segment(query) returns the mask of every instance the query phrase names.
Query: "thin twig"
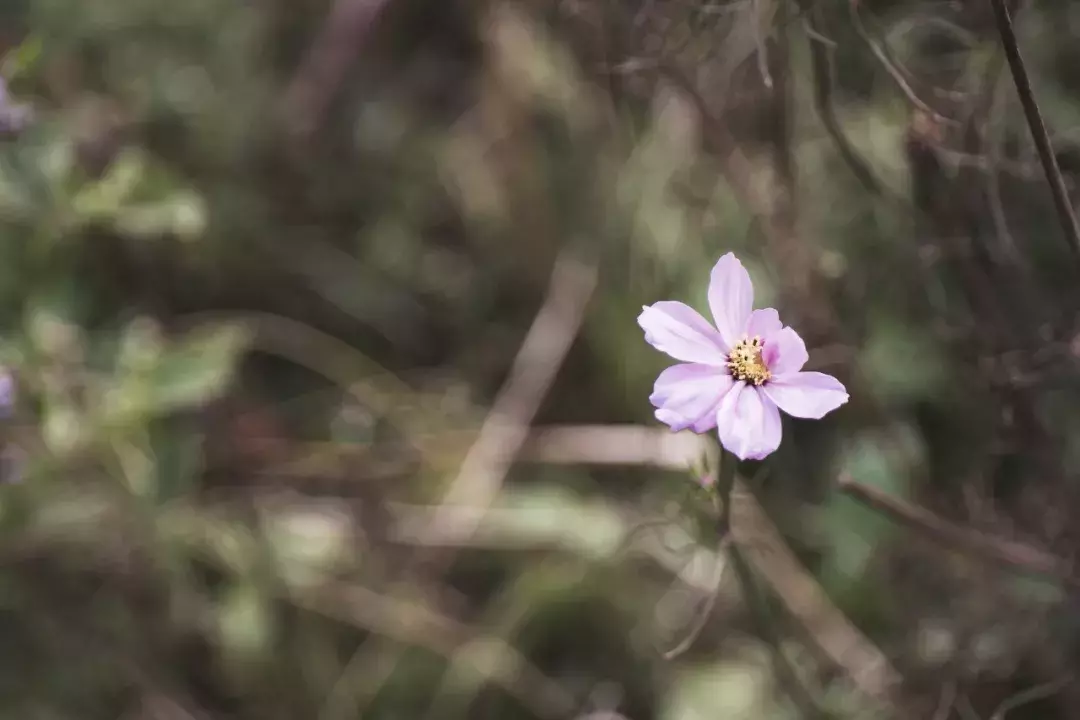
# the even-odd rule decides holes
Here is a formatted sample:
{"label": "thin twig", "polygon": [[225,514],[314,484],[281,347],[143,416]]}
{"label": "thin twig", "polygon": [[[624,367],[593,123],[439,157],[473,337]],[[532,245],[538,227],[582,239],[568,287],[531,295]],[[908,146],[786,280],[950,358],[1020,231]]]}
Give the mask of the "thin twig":
{"label": "thin twig", "polygon": [[331,687],[323,702],[316,720],[333,720],[360,717],[357,697],[365,693],[369,695],[389,680],[394,666],[379,662],[389,640],[381,636],[375,636],[370,638],[360,645],[343,667],[338,678]]}
{"label": "thin twig", "polygon": [[957,682],[954,680],[949,680],[943,684],[937,708],[931,720],[946,720],[951,714],[951,712],[956,703],[957,691]]}
{"label": "thin twig", "polygon": [[[483,514],[497,496],[507,471],[529,436],[531,422],[582,325],[585,310],[596,283],[596,266],[585,264],[565,251],[557,260],[545,301],[528,332],[508,376],[479,432],[477,439],[469,449],[457,475],[440,503],[442,512],[437,514],[430,529],[433,538],[440,535],[439,521],[443,514],[452,515],[460,522],[460,509],[467,506],[472,514],[472,528],[479,526]],[[458,525],[458,531],[472,532],[468,528]]]}
{"label": "thin twig", "polygon": [[535,428],[522,450],[520,459],[537,463],[635,466],[642,465],[673,469],[689,468],[705,452],[706,444],[702,437],[691,433],[679,433],[663,432],[647,426],[626,424],[622,425],[560,425]]}
{"label": "thin twig", "polygon": [[[885,655],[843,615],[782,539],[780,533],[742,482],[736,479],[732,500],[733,537],[741,542],[750,561],[829,661],[848,676],[861,693],[884,704],[891,704],[891,694],[902,678]],[[582,425],[534,428],[516,458],[520,461],[555,464],[643,465],[686,471],[709,446],[702,437],[688,433],[677,433],[636,425]],[[502,511],[449,505],[436,508],[398,508],[391,513],[399,518],[393,541],[424,546],[459,548],[477,544],[478,523],[493,521],[504,527],[508,522]],[[650,554],[693,587],[709,593],[713,585],[705,573],[681,573],[657,542]],[[701,561],[692,563],[697,567],[707,567],[716,562],[715,554],[704,548],[697,548]],[[506,550],[515,549],[505,535],[499,535],[494,546]],[[490,537],[478,541],[491,543]]]}
{"label": "thin twig", "polygon": [[833,51],[839,47],[838,43],[822,34],[819,30],[815,29],[804,17],[804,31],[811,40],[821,44]]}
{"label": "thin twig", "polygon": [[[745,604],[751,611],[761,640],[769,646],[775,675],[803,718],[823,718],[828,717],[817,700],[801,680],[797,671],[783,650],[780,635],[770,609],[771,601],[762,591],[757,576],[745,555],[738,539],[730,545],[728,553],[733,569],[737,575]],[[719,505],[716,526],[716,531],[726,537],[733,532],[733,513],[737,459],[726,451],[721,453],[716,496]]]}
{"label": "thin twig", "polygon": [[931,117],[938,123],[955,127],[960,124],[955,120],[944,116],[920,98],[908,81],[904,73],[891,58],[886,50],[869,32],[862,20],[858,10],[859,0],[849,0],[849,8],[851,20],[856,32],[886,70],[895,83],[911,104]]}
{"label": "thin twig", "polygon": [[730,543],[730,535],[725,534],[722,538],[719,546],[716,551],[716,566],[714,572],[714,585],[694,619],[690,628],[682,640],[673,648],[662,653],[665,660],[674,660],[689,650],[705,628],[714,610],[728,563],[728,557],[726,551]]}
{"label": "thin twig", "polygon": [[[475,671],[488,683],[503,690],[521,702],[538,717],[561,720],[574,715],[577,705],[571,694],[557,682],[548,677],[519,652],[498,637],[480,634],[472,628],[444,614],[427,602],[410,597],[381,594],[363,586],[327,577],[317,587],[276,585],[275,592],[280,598],[309,611],[371,633],[377,638],[385,637],[403,645],[427,649],[448,659],[466,647],[485,651],[481,654],[488,661],[475,666]],[[159,527],[171,537],[193,550],[199,558],[228,574],[245,573],[244,565],[231,562],[230,552],[221,552],[217,531],[228,526],[204,507],[172,503],[159,518]],[[105,514],[99,527],[81,541],[85,561],[106,577],[113,577],[121,567],[111,549],[102,545],[101,527],[120,527],[123,520]],[[22,548],[4,548],[4,552],[46,552],[57,540],[50,537],[45,545],[39,540],[24,544]],[[144,668],[134,664],[128,670],[132,677],[148,687],[151,679],[144,677]],[[242,534],[240,554],[246,556],[256,541],[252,535]],[[72,627],[64,630],[78,634],[82,629]],[[93,496],[87,495],[87,501],[94,505]],[[199,605],[200,598],[192,598]]]}
{"label": "thin twig", "polygon": [[820,12],[817,7],[811,7],[811,0],[797,0],[804,15],[804,28],[809,41],[814,90],[814,101],[817,112],[827,132],[832,139],[840,156],[863,186],[874,195],[882,195],[882,186],[867,163],[858,153],[844,134],[836,115],[832,99],[833,79],[833,66],[830,48],[818,39],[821,35],[819,26]]}
{"label": "thin twig", "polygon": [[283,96],[284,119],[290,132],[301,137],[308,136],[321,126],[325,114],[350,68],[360,53],[375,21],[389,0],[337,0],[313,44],[309,53],[291,81]]}
{"label": "thin twig", "polygon": [[328,584],[321,593],[294,594],[292,599],[298,606],[345,623],[379,634],[389,635],[399,642],[428,649],[450,659],[467,647],[488,660],[477,664],[474,669],[488,680],[522,701],[534,712],[543,717],[558,720],[573,716],[576,711],[576,701],[559,685],[544,675],[513,648],[498,638],[478,636],[459,623],[414,600],[385,596],[358,585]]}
{"label": "thin twig", "polygon": [[1062,559],[1028,545],[991,537],[979,532],[956,526],[925,509],[911,504],[874,488],[863,485],[848,477],[841,477],[838,484],[840,491],[868,507],[892,519],[916,530],[921,534],[938,543],[963,551],[969,556],[1007,568],[1058,580],[1074,588],[1080,588],[1080,580],[1073,575]]}
{"label": "thin twig", "polygon": [[[467,540],[476,532],[500,491],[507,472],[528,437],[530,425],[583,323],[585,310],[596,284],[597,268],[575,258],[572,250],[564,250],[556,260],[547,295],[514,360],[510,372],[457,473],[430,520],[421,530],[420,545],[429,545],[428,552],[409,567],[425,561],[430,574],[435,575],[452,561],[454,548],[440,543],[447,525],[453,526],[457,541]],[[402,655],[398,653],[382,659],[388,666],[395,666]]]}
{"label": "thin twig", "polygon": [[[747,558],[829,661],[848,676],[862,694],[887,706],[892,705],[894,691],[901,685],[901,676],[889,660],[834,604],[813,576],[806,570],[745,484],[736,478],[731,496],[731,530],[734,542],[742,547]],[[650,464],[671,469],[687,469],[708,445],[702,437],[687,433],[673,434],[666,431],[629,425],[625,426],[566,426],[535,431],[522,459],[552,463]]]}
{"label": "thin twig", "polygon": [[1057,693],[1073,681],[1066,677],[1022,691],[1002,702],[991,716],[990,720],[1004,720],[1007,713],[1024,705],[1047,698]]}
{"label": "thin twig", "polygon": [[[681,527],[669,526],[668,537],[679,536],[685,546],[675,549],[658,533],[643,533],[640,528],[654,521],[642,517],[631,508],[611,507],[611,503],[598,503],[587,508],[582,515],[569,514],[543,527],[523,532],[521,523],[527,521],[529,512],[514,508],[494,507],[485,515],[482,526],[471,536],[457,535],[455,520],[448,518],[443,528],[445,536],[434,538],[425,532],[438,508],[390,502],[388,510],[398,519],[390,534],[391,542],[414,546],[434,544],[440,547],[471,548],[500,552],[534,551],[539,548],[566,550],[578,554],[602,558],[606,562],[617,560],[631,552],[647,556],[689,588],[702,593],[709,593],[713,586],[711,574],[706,568],[716,567],[717,559],[713,551],[697,542],[691,534]],[[586,539],[575,537],[574,532],[578,521],[607,527],[618,540],[614,546],[600,547]]]}
{"label": "thin twig", "polygon": [[989,0],[993,8],[998,30],[1023,110],[1051,191],[1059,221],[1071,250],[1080,263],[1080,229],[1044,122],[1019,48],[1012,21],[1005,0]]}
{"label": "thin twig", "polygon": [[987,158],[989,167],[985,174],[987,199],[991,218],[998,241],[998,248],[1009,260],[1012,264],[1027,271],[1027,265],[1016,241],[1010,230],[1002,196],[1001,181],[998,166],[1001,160],[1003,138],[1001,137],[1005,128],[1005,118],[1004,96],[1002,92],[1004,77],[1001,73],[999,78],[995,80],[991,89],[991,99],[987,123],[988,145]]}
{"label": "thin twig", "polygon": [[955,707],[964,720],[981,720],[978,714],[975,710],[969,697],[965,694],[961,694],[958,698]]}
{"label": "thin twig", "polygon": [[211,322],[227,322],[241,325],[254,333],[252,349],[288,360],[329,380],[353,397],[360,406],[368,408],[375,414],[386,417],[430,467],[433,454],[419,430],[426,418],[422,412],[411,407],[400,399],[415,396],[415,391],[391,372],[346,342],[297,320],[267,312],[247,311],[203,311],[186,315],[176,321],[177,327],[192,328]]}
{"label": "thin twig", "polygon": [[721,169],[732,191],[748,211],[763,222],[765,231],[771,240],[777,239],[781,231],[775,226],[773,198],[761,188],[761,184],[756,177],[758,170],[745,152],[741,149],[737,140],[724,122],[713,110],[692,79],[673,63],[660,59],[657,68],[658,73],[689,99],[702,121],[704,131],[702,139],[705,147],[719,159]]}
{"label": "thin twig", "polygon": [[[764,26],[772,22],[773,0],[750,0],[754,17],[753,27],[757,66],[764,85],[768,89],[773,88],[773,80],[770,73],[766,42],[766,30]],[[762,6],[764,3],[769,10],[768,17]]]}
{"label": "thin twig", "polygon": [[[509,607],[495,598],[489,605],[489,611],[474,620],[475,625],[490,629],[482,642],[473,641],[465,644],[448,657],[448,667],[439,683],[430,693],[427,712],[416,716],[426,720],[439,720],[446,717],[467,717],[476,693],[487,679],[485,673],[477,673],[477,669],[505,665],[505,660],[500,655],[500,647],[512,647],[509,642],[501,639],[518,637],[523,625],[528,622],[529,614],[524,614],[511,602]],[[564,712],[564,718],[576,717],[581,711],[581,700],[564,692],[561,704],[573,708],[572,712]],[[562,577],[570,583],[583,581],[589,570],[587,563],[577,566],[572,575]],[[558,559],[549,559],[536,566],[530,566],[526,574],[546,575],[545,565],[553,568],[559,564]],[[514,654],[531,669],[525,655],[515,649]],[[497,645],[488,648],[487,637],[495,637]],[[534,674],[540,678],[545,677],[537,670]]]}
{"label": "thin twig", "polygon": [[784,540],[780,532],[753,495],[743,483],[737,481],[733,495],[733,530],[736,542],[741,544],[751,564],[755,566],[785,606],[785,610],[795,618],[826,657],[849,677],[855,687],[866,696],[886,706],[892,706],[895,692],[902,683],[901,675],[888,659],[833,603],[819,583],[805,568]]}

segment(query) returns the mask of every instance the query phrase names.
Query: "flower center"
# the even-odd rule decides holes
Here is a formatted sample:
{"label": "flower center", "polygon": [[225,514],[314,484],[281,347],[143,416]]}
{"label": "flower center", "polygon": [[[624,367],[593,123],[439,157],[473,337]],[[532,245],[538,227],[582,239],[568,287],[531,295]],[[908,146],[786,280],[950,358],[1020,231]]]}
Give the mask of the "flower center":
{"label": "flower center", "polygon": [[747,382],[759,386],[772,377],[762,358],[763,342],[760,337],[756,336],[752,338],[745,338],[736,344],[728,355],[727,366],[736,380]]}

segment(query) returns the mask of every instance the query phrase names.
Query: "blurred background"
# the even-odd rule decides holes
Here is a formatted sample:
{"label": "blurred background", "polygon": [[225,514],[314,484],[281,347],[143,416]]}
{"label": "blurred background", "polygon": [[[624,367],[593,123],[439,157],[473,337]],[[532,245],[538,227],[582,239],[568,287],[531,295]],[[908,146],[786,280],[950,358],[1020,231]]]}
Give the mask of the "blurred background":
{"label": "blurred background", "polygon": [[[1070,566],[1080,550],[1079,262],[1057,217],[987,0],[244,0],[2,0],[0,13],[0,341],[4,405],[0,489],[0,719],[655,719],[910,718],[978,720],[1080,718],[1080,583]],[[772,306],[808,340],[810,367],[841,378],[852,401],[819,423],[786,419],[780,451],[741,468],[729,538],[717,530],[702,479],[707,438],[671,433],[651,416],[651,383],[670,361],[645,343],[635,319],[643,304],[677,298],[704,311],[709,268],[733,250],[754,277],[757,307]],[[1080,194],[1080,3],[1011,3],[1021,47],[1068,192]],[[733,546],[750,571],[733,572]]]}

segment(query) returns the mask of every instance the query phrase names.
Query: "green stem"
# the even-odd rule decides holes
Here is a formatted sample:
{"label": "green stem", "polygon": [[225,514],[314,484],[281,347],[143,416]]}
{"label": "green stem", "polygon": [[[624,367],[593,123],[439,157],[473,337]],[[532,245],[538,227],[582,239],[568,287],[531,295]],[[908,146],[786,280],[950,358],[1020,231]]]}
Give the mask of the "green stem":
{"label": "green stem", "polygon": [[[752,566],[746,558],[738,541],[733,537],[728,546],[729,557],[743,593],[744,600],[753,617],[758,637],[769,646],[775,675],[791,700],[799,710],[801,717],[825,720],[830,717],[820,706],[808,688],[804,685],[790,660],[783,652],[781,636],[777,630],[778,620],[772,612],[771,601],[760,584]],[[731,532],[731,499],[735,484],[737,464],[737,458],[725,450],[720,455],[715,499],[718,505],[716,529],[721,536]]]}

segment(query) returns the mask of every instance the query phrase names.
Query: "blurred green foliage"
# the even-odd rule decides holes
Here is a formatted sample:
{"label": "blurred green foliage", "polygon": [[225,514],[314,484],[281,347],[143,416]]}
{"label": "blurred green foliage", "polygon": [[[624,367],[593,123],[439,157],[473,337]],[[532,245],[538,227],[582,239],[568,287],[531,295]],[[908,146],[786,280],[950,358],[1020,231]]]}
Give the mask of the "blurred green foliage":
{"label": "blurred green foliage", "polygon": [[[709,267],[722,252],[736,250],[754,278],[757,306],[774,306],[809,338],[812,365],[844,379],[853,401],[820,424],[785,421],[785,445],[763,468],[742,468],[787,540],[839,608],[912,679],[912,693],[934,700],[948,686],[982,718],[1025,687],[1076,671],[1076,600],[1058,584],[1003,573],[933,544],[834,490],[839,474],[993,536],[1037,545],[1065,559],[1078,553],[1076,271],[1057,227],[984,3],[859,2],[865,37],[844,5],[778,9],[752,44],[755,3],[578,3],[577,11],[502,0],[468,3],[389,0],[365,26],[362,0],[245,3],[28,0],[0,5],[0,74],[37,115],[32,127],[0,139],[0,360],[17,379],[18,407],[5,426],[0,515],[0,718],[525,718],[616,710],[629,718],[799,718],[730,578],[691,651],[669,662],[660,653],[684,636],[711,585],[713,538],[686,474],[642,464],[536,459],[513,465],[475,536],[462,547],[422,546],[437,504],[466,456],[542,302],[560,252],[597,264],[600,279],[579,336],[539,409],[537,425],[653,423],[647,395],[665,359],[645,345],[634,319],[642,304],[677,298],[703,310]],[[1019,16],[1024,49],[1070,188],[1080,167],[1071,129],[1080,113],[1075,7],[1027,6]],[[865,701],[785,622],[786,647],[823,707],[838,717],[859,717]],[[1076,717],[1076,689],[1014,711],[1008,717]],[[823,121],[827,113],[884,190],[861,185]],[[826,109],[816,101],[812,42],[828,46],[832,97]],[[656,69],[656,55],[694,80],[711,120]],[[895,83],[897,73],[953,123],[921,117]],[[592,446],[586,452],[640,458],[642,448]],[[887,66],[868,39],[888,49]]]}

